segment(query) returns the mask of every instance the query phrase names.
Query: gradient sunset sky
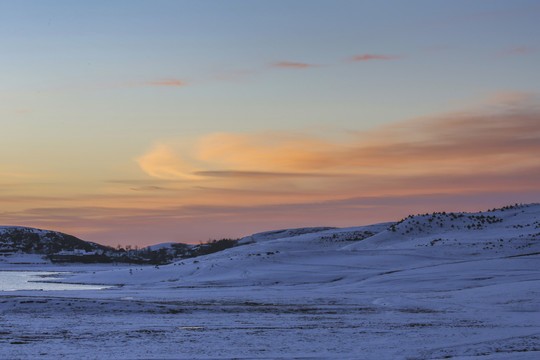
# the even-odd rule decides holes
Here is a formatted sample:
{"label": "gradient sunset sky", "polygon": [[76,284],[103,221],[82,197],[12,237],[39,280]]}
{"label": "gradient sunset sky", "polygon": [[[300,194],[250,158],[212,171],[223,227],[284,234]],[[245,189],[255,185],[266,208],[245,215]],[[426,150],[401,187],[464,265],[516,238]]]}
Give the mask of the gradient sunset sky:
{"label": "gradient sunset sky", "polygon": [[354,226],[399,219],[409,214],[435,211],[478,210],[520,202],[540,202],[540,3],[535,0],[462,0],[388,1],[293,0],[137,1],[0,1],[0,225],[21,225],[61,231],[107,245],[145,245],[172,241],[197,243],[211,238],[238,237],[261,231],[304,226]]}

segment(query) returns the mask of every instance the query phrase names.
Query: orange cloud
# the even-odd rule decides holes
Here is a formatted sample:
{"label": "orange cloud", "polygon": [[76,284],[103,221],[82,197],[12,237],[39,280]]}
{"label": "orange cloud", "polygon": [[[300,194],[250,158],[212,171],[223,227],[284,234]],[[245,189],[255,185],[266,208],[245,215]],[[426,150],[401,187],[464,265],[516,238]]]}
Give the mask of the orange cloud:
{"label": "orange cloud", "polygon": [[298,62],[278,62],[271,65],[274,67],[285,68],[300,69],[318,67],[320,67],[320,65]]}
{"label": "orange cloud", "polygon": [[307,172],[315,170],[320,166],[324,166],[325,159],[335,146],[320,138],[287,132],[262,132],[254,134],[242,134],[220,133],[211,134],[199,139],[197,147],[197,159],[207,164],[214,164],[220,169],[233,169],[243,171],[292,172]]}
{"label": "orange cloud", "polygon": [[194,177],[193,173],[195,169],[184,161],[170,146],[163,144],[158,144],[146,154],[136,159],[136,161],[144,172],[153,177],[161,179],[188,179]]}
{"label": "orange cloud", "polygon": [[349,131],[333,137],[321,132],[265,131],[250,133],[213,133],[194,139],[172,139],[160,141],[135,160],[142,178],[107,180],[82,195],[80,188],[68,190],[70,179],[61,184],[53,180],[36,184],[34,179],[7,169],[2,175],[8,179],[0,187],[0,200],[8,204],[0,212],[3,223],[20,224],[61,230],[113,245],[120,243],[144,244],[166,241],[204,241],[211,237],[237,236],[267,229],[316,225],[343,226],[398,219],[411,213],[439,210],[473,210],[519,202],[540,201],[540,112],[538,99],[527,93],[500,93],[482,103],[483,108],[396,122],[366,131]]}
{"label": "orange cloud", "polygon": [[500,113],[456,114],[404,121],[384,126],[370,131],[348,134],[337,140],[327,139],[321,136],[288,132],[264,132],[249,134],[217,133],[198,138],[190,154],[183,153],[172,144],[159,144],[150,152],[138,159],[139,165],[148,175],[165,179],[207,178],[238,179],[243,178],[258,179],[295,178],[300,184],[304,181],[299,174],[308,175],[313,178],[331,175],[380,176],[390,174],[394,176],[417,176],[423,174],[460,174],[490,172],[495,168],[500,172],[538,164],[538,159],[531,154],[540,153],[540,116],[538,112],[511,111]]}
{"label": "orange cloud", "polygon": [[365,54],[361,55],[357,55],[351,58],[350,60],[356,62],[360,61],[381,60],[393,60],[401,58],[401,56],[385,55]]}

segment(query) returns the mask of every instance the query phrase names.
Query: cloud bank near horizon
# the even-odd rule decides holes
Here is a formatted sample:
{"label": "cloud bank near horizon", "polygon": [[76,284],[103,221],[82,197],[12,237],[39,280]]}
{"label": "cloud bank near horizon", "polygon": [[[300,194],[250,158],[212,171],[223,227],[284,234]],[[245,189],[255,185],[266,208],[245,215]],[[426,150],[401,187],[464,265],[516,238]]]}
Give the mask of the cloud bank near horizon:
{"label": "cloud bank near horizon", "polygon": [[[348,226],[395,220],[412,213],[440,210],[478,210],[515,202],[532,202],[540,200],[540,163],[536,154],[540,153],[540,110],[537,99],[529,93],[498,93],[483,102],[480,108],[405,120],[362,131],[331,132],[270,130],[247,133],[212,133],[195,138],[171,138],[158,141],[147,151],[134,159],[145,176],[129,179],[111,179],[103,182],[106,189],[94,195],[39,198],[47,206],[2,212],[1,216],[6,223],[64,230],[94,241],[111,244],[119,234],[132,234],[132,244],[142,245],[163,241],[196,242],[222,236],[239,236],[272,228],[323,225]],[[36,199],[30,194],[5,200],[20,204],[31,204]],[[24,174],[28,186],[47,179]],[[151,240],[157,225],[165,238]],[[5,173],[14,179],[23,175]]]}
{"label": "cloud bank near horizon", "polygon": [[220,179],[223,183],[232,187],[245,188],[244,179],[262,184],[266,181],[272,182],[279,178],[301,183],[323,178],[325,188],[332,182],[341,183],[345,179],[374,179],[374,183],[385,178],[419,178],[439,176],[468,176],[473,179],[484,174],[504,174],[537,168],[538,160],[533,154],[540,153],[540,111],[520,94],[503,94],[490,100],[497,105],[485,111],[471,111],[407,120],[364,131],[350,131],[333,138],[320,134],[290,131],[267,131],[251,133],[215,133],[202,136],[192,141],[171,139],[159,142],[146,153],[136,159],[141,169],[154,178],[169,180],[185,180],[200,181]]}

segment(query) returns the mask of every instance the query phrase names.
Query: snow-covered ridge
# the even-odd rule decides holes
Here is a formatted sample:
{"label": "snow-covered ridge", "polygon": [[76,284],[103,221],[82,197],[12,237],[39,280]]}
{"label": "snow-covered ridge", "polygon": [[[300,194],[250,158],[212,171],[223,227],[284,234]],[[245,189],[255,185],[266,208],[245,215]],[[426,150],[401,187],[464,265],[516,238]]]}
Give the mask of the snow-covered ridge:
{"label": "snow-covered ridge", "polygon": [[25,231],[30,233],[41,234],[46,234],[52,232],[56,232],[54,231],[41,229],[28,227],[18,226],[0,226],[0,233],[3,233],[16,230],[20,230]]}
{"label": "snow-covered ridge", "polygon": [[340,280],[357,281],[366,274],[356,270],[366,267],[374,267],[382,270],[397,266],[420,266],[440,262],[442,257],[450,261],[527,255],[540,252],[540,204],[507,207],[494,211],[474,213],[436,213],[411,216],[399,222],[347,228],[312,228],[283,230],[252,235],[241,240],[240,245],[212,254],[177,261],[173,264],[161,267],[159,272],[141,270],[136,277],[121,271],[106,275],[100,274],[82,278],[76,281],[102,283],[163,282],[168,286],[192,286],[196,284],[218,284],[255,285],[314,283],[324,283]]}
{"label": "snow-covered ridge", "polygon": [[[537,246],[540,235],[540,204],[508,206],[478,213],[462,213],[442,212],[413,215],[394,223],[385,223],[349,228],[319,227],[288,229],[262,232],[245,237],[238,242],[237,246],[266,248],[268,253],[277,251],[294,252],[307,249],[312,250],[326,250],[353,251],[383,249],[413,249],[422,247],[437,248],[447,251],[454,248],[460,251],[472,254],[482,252],[517,254],[522,250],[532,249]],[[0,253],[58,254],[64,257],[71,255],[82,255],[109,254],[108,258],[93,259],[97,261],[118,261],[123,257],[129,256],[131,260],[144,262],[140,254],[147,255],[148,251],[156,252],[172,261],[176,257],[195,257],[212,251],[202,251],[212,244],[190,245],[179,243],[165,243],[153,245],[139,250],[131,250],[119,252],[111,248],[84,241],[73,236],[54,231],[16,226],[0,226]]]}
{"label": "snow-covered ridge", "polygon": [[313,227],[309,228],[304,228],[286,229],[269,231],[258,233],[245,237],[240,240],[240,244],[244,244],[261,241],[295,237],[300,235],[316,233],[318,232],[336,229],[335,227]]}
{"label": "snow-covered ridge", "polygon": [[157,251],[163,249],[167,249],[172,248],[176,246],[180,246],[191,247],[194,245],[180,243],[174,242],[164,242],[166,243],[161,243],[153,245],[148,246],[140,249],[144,251],[148,249],[151,251]]}
{"label": "snow-covered ridge", "polygon": [[531,204],[478,213],[435,213],[410,216],[398,222],[338,229],[328,228],[282,230],[253,235],[243,240],[241,245],[210,254],[176,261],[170,265],[156,266],[129,265],[117,266],[98,265],[89,271],[73,272],[53,281],[112,286],[109,290],[51,294],[45,291],[6,297],[0,304],[4,332],[0,336],[4,352],[11,358],[30,358],[48,345],[47,352],[54,359],[60,347],[70,344],[77,348],[68,357],[81,357],[81,348],[88,352],[90,358],[124,358],[127,347],[132,358],[148,358],[150,346],[152,356],[162,358],[215,358],[215,354],[226,354],[228,358],[313,358],[348,359],[539,359],[540,309],[540,204]]}
{"label": "snow-covered ridge", "polygon": [[82,240],[70,235],[53,231],[14,226],[2,226],[0,232],[0,262],[10,262],[16,253],[18,258],[25,255],[43,255],[43,260],[48,260],[57,263],[131,263],[160,265],[170,263],[176,259],[194,257],[222,250],[235,245],[238,240],[232,239],[225,239],[215,240],[196,245],[177,243],[165,243],[149,246],[142,249],[128,247],[124,248],[113,248]]}
{"label": "snow-covered ridge", "polygon": [[509,206],[478,213],[463,213],[441,212],[411,216],[389,226],[386,230],[381,232],[361,243],[352,244],[346,249],[353,250],[376,248],[407,248],[440,246],[451,247],[458,247],[465,251],[514,251],[528,248],[538,243],[540,236],[540,204],[528,204]]}
{"label": "snow-covered ridge", "polygon": [[92,253],[98,251],[106,251],[110,248],[91,242],[88,242],[67,234],[55,231],[16,226],[0,226],[0,253],[6,254],[10,253],[45,254],[57,253],[63,251]]}

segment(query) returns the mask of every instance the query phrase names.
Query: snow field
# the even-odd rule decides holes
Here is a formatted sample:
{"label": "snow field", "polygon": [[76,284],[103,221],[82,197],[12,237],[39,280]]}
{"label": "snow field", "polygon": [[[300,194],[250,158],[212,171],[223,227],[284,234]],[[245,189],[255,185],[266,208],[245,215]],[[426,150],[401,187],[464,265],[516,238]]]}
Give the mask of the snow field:
{"label": "snow field", "polygon": [[397,224],[383,224],[343,229],[324,228],[296,229],[256,234],[244,239],[243,245],[212,254],[157,267],[135,266],[92,268],[66,276],[64,282],[114,285],[111,289],[98,291],[4,292],[0,299],[0,349],[7,358],[39,358],[193,359],[229,359],[233,358],[310,359],[536,359],[540,357],[540,234],[540,205],[534,204],[477,214],[434,214],[411,217]]}

